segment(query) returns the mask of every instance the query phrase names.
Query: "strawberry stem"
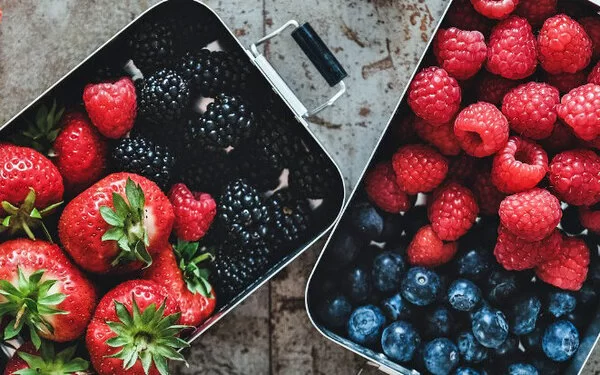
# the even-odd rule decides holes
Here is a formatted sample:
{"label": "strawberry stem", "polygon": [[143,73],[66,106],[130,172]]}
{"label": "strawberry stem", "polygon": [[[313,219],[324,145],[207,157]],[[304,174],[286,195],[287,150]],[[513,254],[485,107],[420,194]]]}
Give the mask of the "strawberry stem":
{"label": "strawberry stem", "polygon": [[0,232],[8,231],[11,236],[22,230],[32,241],[36,239],[33,229],[37,227],[41,227],[49,242],[53,243],[52,237],[43,222],[43,219],[54,212],[56,208],[62,204],[62,201],[53,204],[41,210],[35,207],[36,195],[34,189],[30,188],[29,192],[25,198],[22,204],[18,207],[7,201],[1,202],[2,209],[9,215],[1,219]]}

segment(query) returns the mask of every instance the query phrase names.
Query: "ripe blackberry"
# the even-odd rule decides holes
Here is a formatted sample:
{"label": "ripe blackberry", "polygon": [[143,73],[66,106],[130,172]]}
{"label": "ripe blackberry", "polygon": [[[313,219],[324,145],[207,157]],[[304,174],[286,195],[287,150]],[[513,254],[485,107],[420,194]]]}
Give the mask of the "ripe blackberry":
{"label": "ripe blackberry", "polygon": [[325,198],[330,192],[333,187],[336,171],[326,158],[325,154],[319,150],[315,152],[308,151],[301,148],[290,167],[289,182],[290,188],[306,198],[316,199]]}
{"label": "ripe blackberry", "polygon": [[148,20],[139,24],[128,38],[127,43],[132,59],[136,66],[146,75],[161,66],[169,66],[172,62],[176,51],[174,44],[175,33],[172,24],[161,19]]}
{"label": "ripe blackberry", "polygon": [[191,110],[185,117],[180,127],[181,129],[178,137],[180,140],[180,150],[187,155],[197,155],[205,151],[209,151],[213,152],[222,150],[214,145],[211,141],[207,139],[205,133],[202,131],[203,127],[203,116]]}
{"label": "ripe blackberry", "polygon": [[310,226],[311,222],[311,210],[308,202],[304,199],[297,197],[293,192],[288,189],[282,189],[273,194],[268,201],[271,212],[272,221],[270,225],[270,240],[277,249],[284,245],[289,245],[301,240]]}
{"label": "ripe blackberry", "polygon": [[293,145],[294,139],[293,135],[291,131],[292,125],[285,119],[268,108],[260,112],[258,119],[260,125],[253,139],[256,157],[266,164],[278,169],[287,168],[294,155],[294,149]]}
{"label": "ripe blackberry", "polygon": [[200,132],[204,134],[205,138],[216,147],[224,148],[237,146],[250,137],[256,128],[256,123],[254,114],[251,110],[248,105],[241,97],[235,96],[231,96],[222,93],[217,96],[214,102],[209,104],[205,113],[203,114],[200,126]]}
{"label": "ripe blackberry", "polygon": [[255,149],[237,149],[232,151],[229,155],[233,163],[236,167],[235,171],[239,177],[246,179],[261,192],[273,190],[279,186],[280,182],[280,178],[283,168],[278,168],[262,161],[257,158]]}
{"label": "ripe blackberry", "polygon": [[257,190],[244,179],[238,179],[229,183],[220,197],[218,201],[217,215],[219,223],[224,233],[228,233],[232,242],[245,246],[250,246],[259,243],[267,238],[269,230],[269,223],[271,219],[267,205]]}
{"label": "ripe blackberry", "polygon": [[124,138],[120,140],[113,150],[111,156],[114,167],[117,171],[122,171],[134,173],[141,175],[153,181],[164,190],[168,188],[172,178],[175,165],[175,158],[166,146],[157,145],[149,139],[138,137],[134,138]]}
{"label": "ripe blackberry", "polygon": [[210,152],[199,151],[178,158],[178,164],[177,168],[179,180],[187,185],[193,191],[199,191],[213,194],[220,194],[223,190],[225,186],[236,174],[236,167],[224,151]]}
{"label": "ripe blackberry", "polygon": [[141,116],[148,121],[156,123],[171,123],[181,119],[190,101],[190,92],[186,81],[178,74],[172,70],[168,69],[163,69],[156,72],[138,85],[138,109]]}

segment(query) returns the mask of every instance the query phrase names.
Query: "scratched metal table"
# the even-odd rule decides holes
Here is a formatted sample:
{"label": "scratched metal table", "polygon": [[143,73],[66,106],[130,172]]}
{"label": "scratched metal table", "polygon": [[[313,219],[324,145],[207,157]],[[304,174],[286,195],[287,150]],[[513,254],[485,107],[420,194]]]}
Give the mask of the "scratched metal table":
{"label": "scratched metal table", "polygon": [[[215,9],[246,46],[290,18],[311,22],[344,64],[350,74],[347,84],[349,93],[337,106],[312,119],[313,128],[340,165],[350,189],[355,184],[421,53],[446,4],[446,0],[208,0],[207,4]],[[190,367],[178,366],[173,368],[174,374],[353,374],[362,366],[363,360],[327,341],[312,329],[304,310],[304,291],[306,280],[321,247],[320,242],[195,343],[189,354]],[[0,123],[7,120],[137,15],[153,4],[156,0],[42,0],[0,0],[4,16],[0,28]],[[310,103],[317,103],[328,94],[325,83],[290,40],[284,38],[266,46],[266,53],[303,99]],[[594,362],[584,374],[600,374],[600,364]]]}

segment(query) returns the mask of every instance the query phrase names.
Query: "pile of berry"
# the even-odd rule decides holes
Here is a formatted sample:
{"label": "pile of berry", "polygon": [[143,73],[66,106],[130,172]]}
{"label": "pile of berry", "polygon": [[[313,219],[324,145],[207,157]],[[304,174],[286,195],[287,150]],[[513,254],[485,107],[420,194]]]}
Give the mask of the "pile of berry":
{"label": "pile of berry", "polygon": [[[184,360],[179,351],[188,345],[182,338],[210,317],[218,306],[225,306],[316,233],[323,222],[316,219],[333,209],[326,204],[336,181],[334,168],[322,151],[299,128],[292,115],[264,84],[241,51],[226,51],[227,41],[219,39],[218,26],[199,16],[196,8],[188,15],[149,14],[109,46],[110,52],[94,58],[44,99],[52,106],[41,105],[23,116],[20,122],[0,144],[0,326],[4,341],[20,337],[25,340],[6,368],[4,374],[39,373],[77,373],[93,367],[98,374],[167,374],[167,360]],[[72,343],[85,342],[84,358],[74,358]]]}
{"label": "pile of berry", "polygon": [[[432,47],[417,73],[373,163],[329,247],[311,288],[311,299],[324,326],[360,345],[381,352],[390,360],[429,374],[559,374],[577,351],[585,330],[597,309],[600,229],[600,52],[600,17],[584,17],[592,12],[569,1],[543,0],[457,0],[451,5],[445,26],[436,34]],[[340,271],[345,276],[332,279]]]}

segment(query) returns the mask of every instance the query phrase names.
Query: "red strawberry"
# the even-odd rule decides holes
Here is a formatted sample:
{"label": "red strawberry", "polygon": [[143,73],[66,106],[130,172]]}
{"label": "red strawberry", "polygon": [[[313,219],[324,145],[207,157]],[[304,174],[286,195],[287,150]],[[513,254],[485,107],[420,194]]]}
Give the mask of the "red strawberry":
{"label": "red strawberry", "polygon": [[181,313],[176,301],[165,288],[151,281],[145,280],[130,280],[119,285],[108,293],[101,299],[89,325],[86,336],[86,344],[93,366],[99,375],[149,375],[168,374],[167,360],[185,361],[179,350],[189,345],[177,336],[185,326],[178,325]]}
{"label": "red strawberry", "polygon": [[407,211],[411,205],[411,201],[408,195],[400,189],[396,182],[396,177],[392,166],[390,162],[382,162],[371,169],[367,174],[365,178],[365,189],[369,198],[376,206],[384,211],[397,214],[398,213]]}
{"label": "red strawberry", "polygon": [[32,342],[27,342],[21,346],[8,362],[4,370],[4,375],[45,374],[64,374],[83,375],[88,373],[89,362],[81,358],[74,358],[76,347],[70,347],[65,349],[58,353],[55,353],[55,349],[52,343],[44,341],[41,346],[40,350],[36,350]]}
{"label": "red strawberry", "polygon": [[152,265],[143,272],[143,278],[164,286],[177,301],[181,310],[181,324],[192,326],[198,326],[211,315],[216,306],[216,300],[214,290],[208,281],[208,270],[198,266],[201,262],[211,257],[210,253],[199,254],[199,246],[197,242],[185,242],[181,241],[173,248],[169,245],[155,257]]}
{"label": "red strawberry", "polygon": [[583,239],[576,237],[571,237],[565,236],[560,247],[560,251],[556,257],[541,264],[536,269],[536,275],[543,281],[561,289],[577,291],[581,288],[587,276],[590,260],[590,251]]}
{"label": "red strawberry", "polygon": [[107,145],[105,140],[91,124],[86,116],[78,111],[66,114],[63,118],[62,130],[55,140],[53,147],[56,156],[53,159],[63,178],[67,190],[72,193],[78,193],[90,186],[104,175],[106,167],[107,149]]}
{"label": "red strawberry", "polygon": [[215,201],[210,194],[205,193],[191,192],[184,183],[179,183],[172,186],[169,195],[169,199],[174,209],[175,219],[173,228],[178,239],[186,241],[198,241],[204,236],[210,227],[216,214],[216,205]]}
{"label": "red strawberry", "polygon": [[57,245],[41,241],[34,241],[27,239],[14,239],[0,244],[0,314],[0,318],[5,317],[9,321],[4,331],[4,339],[14,338],[26,326],[29,330],[31,338],[36,347],[40,346],[40,337],[55,341],[62,342],[74,340],[82,336],[91,317],[96,301],[95,289],[89,280],[70,262]]}
{"label": "red strawberry", "polygon": [[107,82],[95,84],[89,84],[84,88],[83,97],[86,110],[92,122],[104,136],[115,139],[120,138],[127,134],[132,128],[136,117],[137,107],[135,86],[132,80],[128,77],[124,77],[114,82]]}
{"label": "red strawberry", "polygon": [[129,173],[116,173],[105,177],[73,199],[65,208],[59,222],[59,236],[64,247],[78,265],[88,271],[98,273],[119,273],[137,270],[152,263],[151,255],[162,251],[169,238],[174,220],[173,209],[167,197],[155,183],[141,176]]}
{"label": "red strawberry", "polygon": [[457,251],[457,242],[444,243],[438,236],[431,226],[427,225],[422,227],[414,236],[407,250],[408,262],[414,266],[436,267],[448,262],[453,258]]}

